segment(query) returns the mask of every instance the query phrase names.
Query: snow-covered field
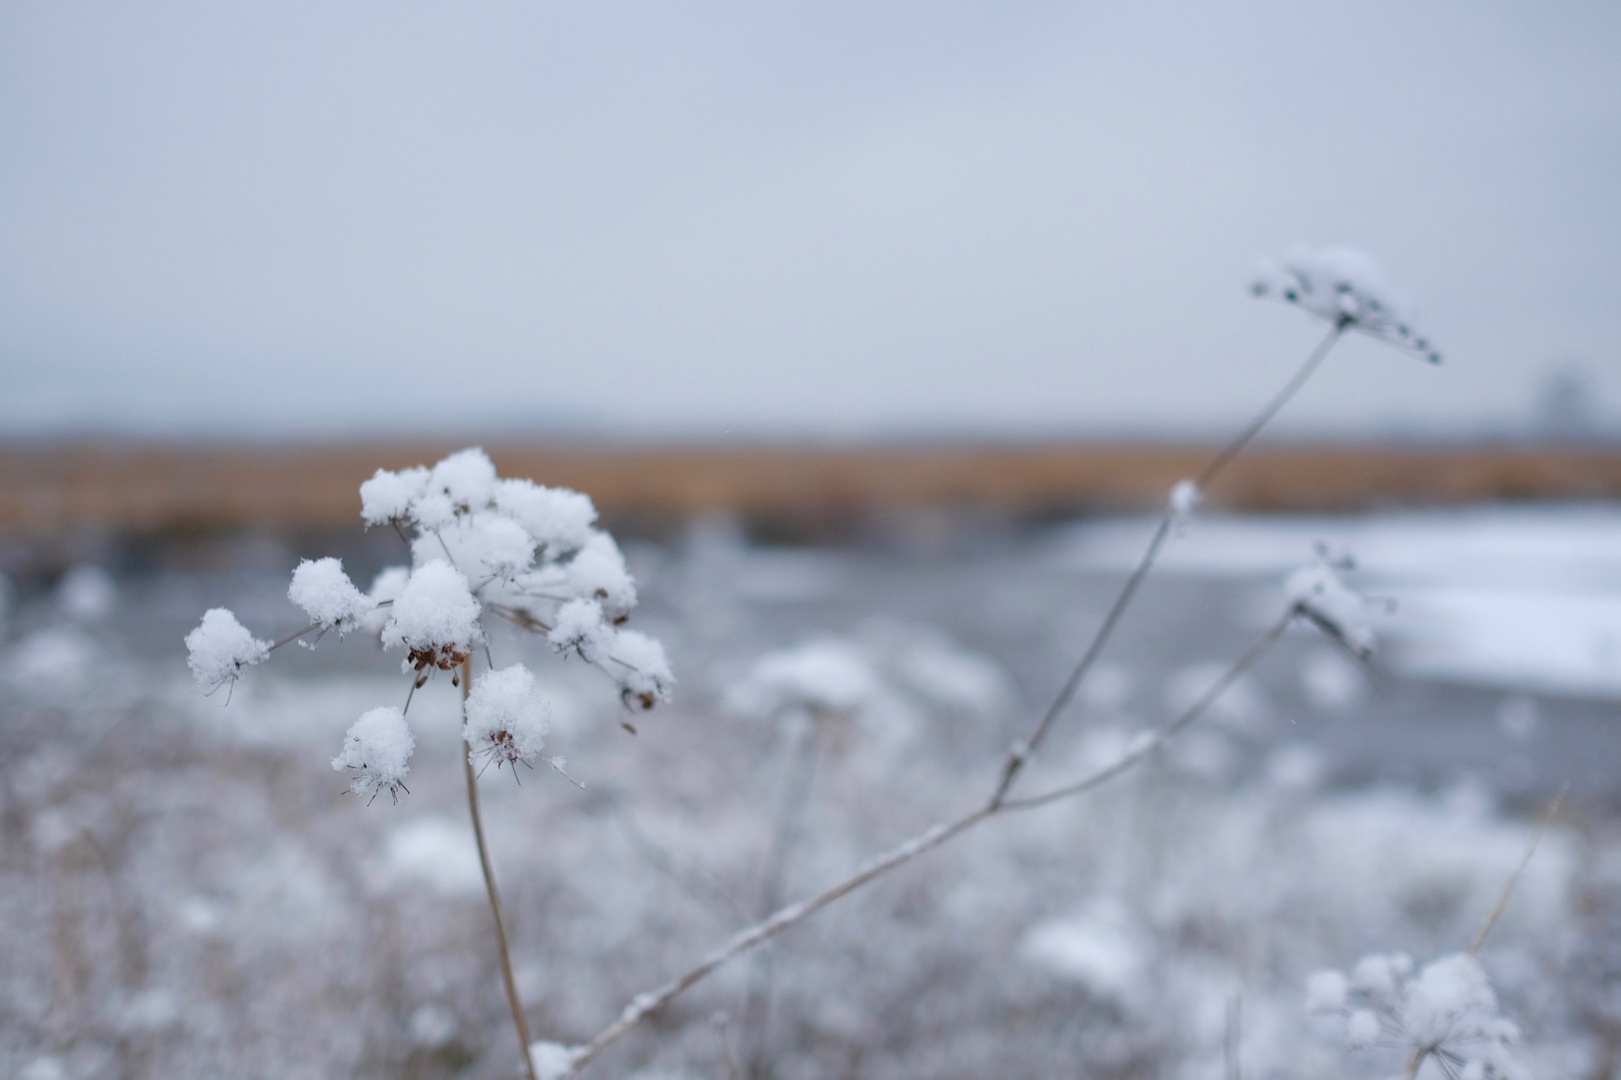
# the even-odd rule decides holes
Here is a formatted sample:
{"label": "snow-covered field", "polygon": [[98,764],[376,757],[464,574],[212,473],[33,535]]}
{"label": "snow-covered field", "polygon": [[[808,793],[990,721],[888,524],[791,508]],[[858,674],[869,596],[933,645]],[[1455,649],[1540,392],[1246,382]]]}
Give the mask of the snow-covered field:
{"label": "snow-covered field", "polygon": [[[1194,698],[1282,609],[1281,578],[1323,542],[1357,557],[1353,582],[1374,597],[1382,646],[1368,674],[1306,627],[1289,633],[1203,720],[1143,768],[1083,798],[992,821],[855,894],[696,987],[589,1067],[589,1075],[654,1077],[1234,1076],[1395,1075],[1410,1053],[1391,1029],[1356,1050],[1306,1004],[1312,973],[1395,951],[1425,963],[1467,949],[1532,840],[1538,810],[1565,780],[1573,791],[1479,955],[1505,1016],[1518,1024],[1517,1065],[1536,1077],[1611,1076],[1621,1038],[1621,509],[1518,507],[1325,519],[1195,518],[1175,537],[1105,658],[1027,778],[1034,791],[1102,760]],[[207,608],[226,603],[266,638],[300,628],[285,576],[300,554],[260,540],[249,558],[113,580],[87,570],[11,606],[0,669],[0,1075],[24,1077],[514,1077],[519,1070],[459,774],[458,697],[443,674],[416,694],[410,794],[358,801],[328,764],[357,715],[406,695],[397,657],[360,638],[283,651],[224,693],[204,698],[188,677],[181,639]],[[750,548],[722,521],[696,527],[678,544],[627,548],[643,599],[631,624],[663,640],[680,681],[673,704],[628,717],[611,684],[510,631],[490,642],[498,664],[532,656],[552,706],[550,746],[584,790],[552,771],[488,770],[480,783],[521,984],[536,1037],[575,1043],[769,907],[837,880],[864,858],[987,796],[1001,757],[1056,691],[1153,524],[1109,519],[936,552]],[[375,535],[349,559],[357,581],[391,558]],[[815,710],[778,707],[819,693]]]}

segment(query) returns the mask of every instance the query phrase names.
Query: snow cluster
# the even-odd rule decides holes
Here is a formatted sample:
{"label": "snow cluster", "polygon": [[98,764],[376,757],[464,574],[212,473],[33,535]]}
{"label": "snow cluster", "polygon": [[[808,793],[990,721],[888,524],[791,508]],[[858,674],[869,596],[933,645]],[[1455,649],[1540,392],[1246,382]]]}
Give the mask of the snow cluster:
{"label": "snow cluster", "polygon": [[[557,651],[579,657],[610,676],[626,705],[648,709],[670,696],[675,680],[660,642],[623,626],[637,602],[636,588],[614,539],[596,527],[596,510],[585,494],[500,477],[484,451],[472,448],[450,455],[434,466],[378,472],[360,486],[361,515],[366,524],[394,527],[409,544],[412,565],[387,568],[364,594],[353,584],[336,557],[302,561],[292,576],[287,597],[311,619],[310,634],[364,630],[377,634],[383,648],[406,651],[402,667],[420,688],[435,670],[458,671],[487,643],[486,619],[491,613],[546,637]],[[530,764],[542,747],[550,715],[527,670],[515,665],[477,679],[468,702],[466,734],[476,756]],[[353,789],[362,794],[401,790],[413,741],[400,709],[368,711],[350,730],[333,768],[354,770]],[[212,609],[186,639],[192,672],[203,689],[210,691],[266,657],[274,645],[253,638],[229,610]]]}
{"label": "snow cluster", "polygon": [[490,671],[475,679],[466,703],[463,736],[470,748],[470,758],[474,763],[494,761],[498,767],[503,763],[532,765],[543,747],[550,721],[550,705],[536,693],[533,674],[520,664]]}
{"label": "snow cluster", "polygon": [[353,773],[350,786],[354,793],[369,799],[386,790],[396,797],[409,770],[409,761],[415,746],[415,740],[400,708],[388,706],[370,709],[347,730],[341,751],[330,763],[336,771],[349,770]]}
{"label": "snow cluster", "polygon": [[1440,353],[1414,327],[1416,311],[1413,303],[1393,286],[1371,256],[1360,250],[1339,245],[1315,249],[1298,246],[1279,262],[1263,262],[1251,287],[1255,296],[1276,296],[1326,320],[1419,352],[1433,363],[1440,362]]}
{"label": "snow cluster", "polygon": [[1364,956],[1348,976],[1332,969],[1315,973],[1307,982],[1306,1005],[1309,1012],[1326,1020],[1350,1048],[1396,1047],[1416,1073],[1432,1057],[1446,1076],[1484,1080],[1490,1076],[1515,1080],[1525,1074],[1508,1050],[1520,1038],[1516,1024],[1500,1015],[1497,998],[1483,969],[1473,955],[1458,953],[1432,961],[1415,975],[1411,958],[1403,953]]}
{"label": "snow cluster", "polygon": [[375,605],[356,588],[342,568],[341,560],[328,557],[317,560],[303,560],[294,572],[288,591],[288,598],[304,611],[321,630],[335,630],[342,634],[356,628]]}
{"label": "snow cluster", "polygon": [[1317,559],[1291,573],[1284,582],[1285,597],[1297,610],[1362,659],[1371,657],[1375,644],[1375,637],[1368,618],[1367,601],[1344,584],[1339,572],[1353,568],[1354,564],[1347,558],[1331,558],[1327,551],[1320,549]]}
{"label": "snow cluster", "polygon": [[267,658],[270,644],[254,638],[228,608],[214,608],[205,613],[200,624],[185,637],[188,653],[188,664],[195,679],[204,690],[210,692],[226,682],[235,679],[242,668],[255,664]]}

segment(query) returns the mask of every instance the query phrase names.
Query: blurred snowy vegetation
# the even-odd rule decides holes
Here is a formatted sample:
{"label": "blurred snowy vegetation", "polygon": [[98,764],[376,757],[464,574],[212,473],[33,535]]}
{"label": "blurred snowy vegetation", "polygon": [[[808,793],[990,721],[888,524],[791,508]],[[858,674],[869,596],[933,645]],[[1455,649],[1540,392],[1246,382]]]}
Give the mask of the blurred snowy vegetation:
{"label": "blurred snowy vegetation", "polygon": [[[642,1077],[890,1077],[1221,1077],[1229,1041],[1249,1077],[1391,1075],[1403,1062],[1345,1047],[1307,1011],[1311,975],[1399,951],[1424,965],[1467,948],[1529,844],[1537,811],[1562,781],[1574,787],[1480,957],[1503,1011],[1524,1035],[1514,1055],[1531,1076],[1610,1076],[1621,1041],[1621,513],[1609,508],[1517,508],[1330,518],[1197,516],[1183,525],[1072,714],[1030,769],[1037,788],[1103,760],[1196,695],[1278,610],[1283,576],[1323,542],[1357,556],[1356,586],[1397,603],[1374,620],[1383,645],[1371,674],[1306,630],[1290,634],[1199,723],[1139,771],[1081,799],[996,821],[877,882],[701,984],[589,1067],[592,1075]],[[0,680],[1,1075],[24,1077],[510,1077],[516,1069],[476,856],[458,784],[458,696],[444,681],[418,692],[411,795],[364,806],[326,764],[353,717],[402,691],[397,660],[362,638],[293,651],[208,698],[188,678],[181,639],[204,608],[225,602],[268,637],[304,624],[285,587],[298,556],[338,551],[359,579],[402,556],[398,537],[355,530],[345,549],[302,537],[245,536],[164,552],[106,544],[71,572],[16,573],[7,589]],[[864,857],[986,797],[995,763],[1062,681],[1150,526],[1137,519],[1098,520],[935,543],[926,527],[879,545],[784,548],[754,544],[719,517],[625,550],[643,599],[637,623],[664,641],[681,682],[675,702],[624,728],[616,690],[576,664],[545,667],[551,736],[585,791],[550,773],[487,772],[481,786],[522,989],[536,1036],[571,1043],[593,1035],[627,1002],[755,918],[767,892],[789,899],[839,879]],[[808,760],[792,858],[766,879],[797,759]],[[490,645],[503,666],[546,647],[503,630]]]}

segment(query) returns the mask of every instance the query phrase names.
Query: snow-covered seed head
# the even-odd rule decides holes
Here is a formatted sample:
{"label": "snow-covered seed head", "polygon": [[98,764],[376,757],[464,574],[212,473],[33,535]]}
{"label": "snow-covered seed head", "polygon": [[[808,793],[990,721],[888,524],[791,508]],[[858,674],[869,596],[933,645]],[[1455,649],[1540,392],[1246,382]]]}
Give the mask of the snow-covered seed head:
{"label": "snow-covered seed head", "polygon": [[482,638],[479,622],[480,604],[473,597],[464,576],[448,563],[441,560],[428,563],[415,569],[391,607],[389,620],[383,627],[381,638],[384,648],[405,647],[409,654],[407,666],[419,671],[432,667],[450,671],[465,661]]}
{"label": "snow-covered seed head", "polygon": [[235,679],[242,668],[261,662],[269,655],[270,643],[254,638],[228,608],[215,608],[206,612],[200,624],[185,637],[188,653],[188,665],[199,686],[206,692],[211,692],[227,682]]}
{"label": "snow-covered seed head", "polygon": [[328,557],[317,560],[303,560],[294,572],[288,591],[289,599],[304,611],[322,631],[335,630],[341,635],[359,626],[373,607],[371,601],[355,587],[343,570],[340,559]]}
{"label": "snow-covered seed head", "polygon": [[469,747],[470,759],[474,764],[495,762],[498,768],[504,763],[531,765],[543,748],[550,721],[550,706],[535,690],[533,675],[521,664],[485,673],[474,682],[466,702],[463,736]]}
{"label": "snow-covered seed head", "polygon": [[1442,359],[1430,341],[1415,330],[1415,305],[1402,293],[1393,287],[1380,267],[1363,251],[1339,245],[1316,249],[1296,247],[1282,261],[1263,263],[1250,289],[1258,297],[1275,296],[1345,329],[1354,329],[1420,354],[1434,364]]}
{"label": "snow-covered seed head", "polygon": [[362,504],[361,516],[367,525],[400,524],[412,521],[412,506],[424,493],[429,471],[421,466],[396,473],[379,468],[372,478],[362,483],[359,490]]}
{"label": "snow-covered seed head", "polygon": [[629,706],[638,706],[644,710],[650,710],[660,701],[669,701],[676,681],[662,645],[658,640],[634,630],[618,630],[602,667],[620,684],[622,700]]}
{"label": "snow-covered seed head", "polygon": [[1286,596],[1297,612],[1363,660],[1372,656],[1376,640],[1367,616],[1367,602],[1344,583],[1339,572],[1355,566],[1348,557],[1332,558],[1325,548],[1319,548],[1318,558],[1290,574],[1283,585]]}
{"label": "snow-covered seed head", "polygon": [[577,655],[590,663],[598,663],[609,653],[616,635],[614,627],[607,623],[601,603],[594,599],[575,599],[564,604],[558,609],[548,640],[559,653]]}
{"label": "snow-covered seed head", "polygon": [[354,794],[373,799],[382,791],[388,791],[396,801],[400,790],[408,791],[403,782],[409,771],[409,761],[416,743],[400,708],[388,706],[373,709],[363,714],[347,731],[341,751],[330,763],[335,771],[351,771],[350,789]]}

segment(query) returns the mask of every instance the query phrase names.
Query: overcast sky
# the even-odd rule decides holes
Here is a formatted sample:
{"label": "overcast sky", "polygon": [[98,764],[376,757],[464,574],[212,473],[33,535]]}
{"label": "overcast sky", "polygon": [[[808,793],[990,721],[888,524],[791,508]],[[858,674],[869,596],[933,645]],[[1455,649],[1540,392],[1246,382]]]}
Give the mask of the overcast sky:
{"label": "overcast sky", "polygon": [[1305,314],[1245,294],[1256,259],[1300,242],[1364,246],[1420,304],[1424,327],[1448,355],[1440,370],[1363,339],[1346,344],[1287,415],[1295,430],[1460,429],[1526,415],[1541,377],[1560,366],[1585,366],[1606,412],[1621,413],[1621,4],[957,2],[675,3],[79,3],[14,0],[0,7],[0,433],[119,430],[161,434],[416,431],[882,435],[1202,432],[1241,422],[1319,337]]}

